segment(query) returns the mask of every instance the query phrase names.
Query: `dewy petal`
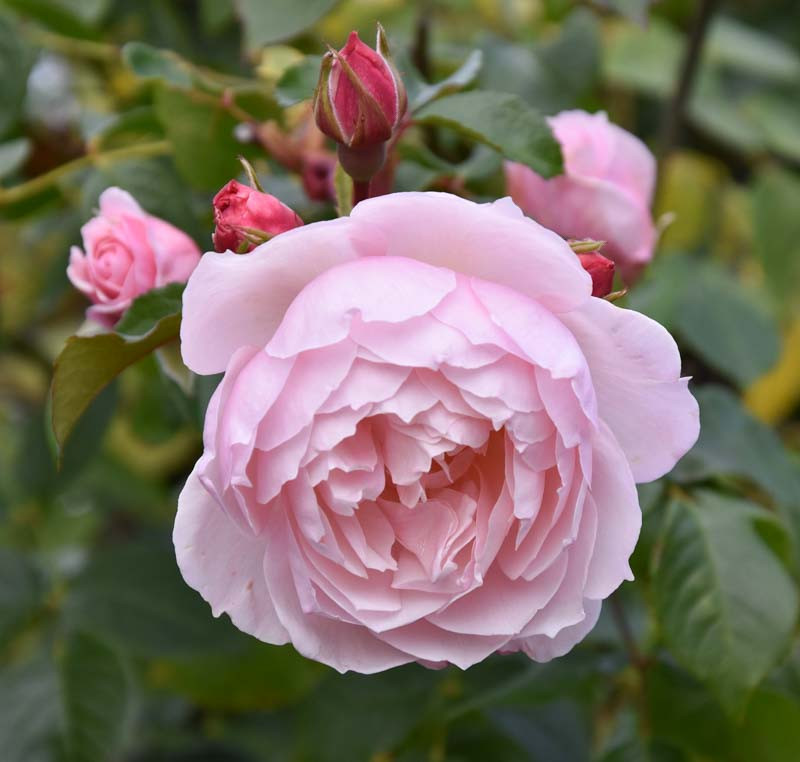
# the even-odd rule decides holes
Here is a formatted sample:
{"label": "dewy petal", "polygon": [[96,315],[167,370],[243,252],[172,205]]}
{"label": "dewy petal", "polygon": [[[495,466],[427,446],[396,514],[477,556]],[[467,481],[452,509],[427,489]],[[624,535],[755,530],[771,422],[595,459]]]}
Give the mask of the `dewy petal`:
{"label": "dewy petal", "polygon": [[563,315],[561,319],[578,341],[589,366],[598,402],[599,414],[611,429],[624,452],[637,482],[651,481],[667,473],[695,442],[699,434],[699,415],[697,402],[688,390],[688,379],[680,378],[680,356],[674,340],[660,324],[637,312],[620,308],[603,299],[593,298],[580,309]]}
{"label": "dewy petal", "polygon": [[423,193],[397,193],[369,199],[358,204],[351,215],[352,220],[370,227],[384,237],[386,255],[408,257],[511,287],[557,312],[574,308],[586,300],[591,292],[591,280],[565,241],[557,235],[529,219],[508,214],[508,206],[479,205],[451,194],[427,192]]}
{"label": "dewy petal", "polygon": [[200,483],[195,469],[189,477],[180,496],[173,534],[178,565],[187,584],[197,590],[210,605],[215,616],[227,613],[238,628],[266,642],[278,645],[289,642],[289,635],[278,619],[264,578],[263,563],[265,549],[264,538],[242,533]]}
{"label": "dewy petal", "polygon": [[184,361],[195,373],[210,374],[223,371],[231,355],[242,345],[265,346],[281,322],[288,307],[305,285],[330,267],[354,259],[356,255],[351,242],[352,225],[347,218],[299,227],[279,235],[245,255],[209,252],[204,255],[189,280],[183,296],[183,316],[181,328],[182,352]]}

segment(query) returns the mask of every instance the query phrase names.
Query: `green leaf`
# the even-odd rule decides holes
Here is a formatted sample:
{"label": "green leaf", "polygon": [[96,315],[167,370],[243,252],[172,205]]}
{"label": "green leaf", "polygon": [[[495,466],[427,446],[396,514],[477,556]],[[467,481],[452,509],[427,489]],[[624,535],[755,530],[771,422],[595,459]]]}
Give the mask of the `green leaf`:
{"label": "green leaf", "polygon": [[707,683],[717,698],[729,713],[739,715],[744,709],[750,694],[788,647],[798,611],[797,592],[785,569],[760,538],[753,526],[754,509],[751,504],[702,490],[691,498],[673,500],[669,506],[655,562],[654,579],[654,601],[664,638],[673,654],[690,672]]}
{"label": "green leaf", "polygon": [[409,109],[412,112],[416,111],[437,98],[457,92],[471,84],[477,77],[483,64],[483,53],[479,50],[473,50],[461,66],[448,77],[434,84],[423,84],[410,100]]}
{"label": "green leaf", "polygon": [[[158,347],[178,337],[180,325],[180,314],[172,312],[154,321],[149,332],[131,341],[115,333],[101,334],[89,337],[71,336],[55,362],[51,389],[52,425],[59,454],[63,454],[64,444],[78,421],[94,398],[115,378],[126,368],[144,357]],[[139,312],[136,299],[130,309],[136,311],[130,321],[139,329],[146,324],[145,317],[140,321],[135,317]],[[153,311],[147,311],[148,319],[154,319]],[[148,299],[144,304],[152,304]]]}
{"label": "green leaf", "polygon": [[155,158],[147,160],[131,160],[111,163],[93,170],[82,187],[81,198],[81,212],[84,219],[91,217],[98,205],[98,198],[102,191],[111,186],[117,186],[131,193],[146,211],[170,222],[197,240],[203,235],[208,236],[207,228],[200,225],[191,204],[191,196],[186,193],[185,183],[178,173],[172,161],[166,158]]}
{"label": "green leaf", "polygon": [[319,79],[321,56],[305,56],[302,61],[289,67],[280,77],[276,85],[275,96],[280,106],[287,107],[299,102],[312,98]]}
{"label": "green leaf", "polygon": [[705,266],[696,268],[681,297],[674,321],[675,327],[684,342],[694,349],[708,363],[742,386],[749,384],[777,363],[780,352],[780,339],[777,325],[767,306],[720,267]]}
{"label": "green leaf", "polygon": [[653,17],[644,30],[632,25],[622,23],[612,26],[606,43],[603,47],[603,58],[602,67],[604,76],[612,85],[631,89],[657,97],[668,97],[673,90],[682,57],[683,43],[681,35],[674,27],[664,20]]}
{"label": "green leaf", "polygon": [[657,0],[601,0],[603,4],[627,18],[643,26],[647,23],[650,6]]}
{"label": "green leaf", "polygon": [[260,0],[238,0],[237,8],[244,25],[246,46],[252,50],[273,43],[283,41],[293,37],[312,25],[321,18],[336,4],[337,0],[304,0],[300,3],[296,0],[271,0],[267,2]]}
{"label": "green leaf", "polygon": [[162,50],[142,42],[134,41],[125,44],[122,49],[122,58],[124,63],[138,76],[144,79],[159,80],[178,87],[187,88],[192,86],[193,81],[190,68],[180,57],[170,50]]}
{"label": "green leaf", "polygon": [[752,417],[742,406],[738,398],[731,391],[716,385],[707,385],[693,391],[700,405],[701,423],[700,436],[695,446],[677,465],[671,476],[680,481],[700,481],[720,474],[742,477],[755,483],[779,504],[792,506],[800,502],[800,468],[793,460],[774,430]]}
{"label": "green leaf", "polygon": [[767,147],[780,155],[795,161],[800,161],[800,136],[796,128],[800,118],[800,108],[794,99],[790,99],[784,96],[763,92],[744,99],[742,103],[742,112],[754,125],[754,129],[758,130]]}
{"label": "green leaf", "polygon": [[308,694],[326,672],[323,666],[299,655],[291,646],[277,647],[264,644],[253,638],[246,638],[239,649],[229,652],[219,652],[156,662],[151,671],[151,678],[156,687],[187,697],[202,707],[225,711],[240,711],[273,708],[294,702]]}
{"label": "green leaf", "polygon": [[418,122],[449,127],[468,137],[489,145],[508,159],[526,164],[545,177],[550,177],[563,171],[561,151],[543,116],[518,96],[512,94],[487,91],[475,91],[452,95],[430,103],[419,111],[415,118]]}
{"label": "green leaf", "polygon": [[796,762],[800,748],[800,700],[783,692],[766,687],[757,691],[752,698],[741,726],[735,732],[734,739],[742,760],[758,760],[758,762]]}
{"label": "green leaf", "polygon": [[196,188],[207,191],[216,191],[227,181],[238,174],[239,168],[237,156],[243,152],[243,147],[235,137],[236,121],[223,106],[221,98],[197,91],[183,91],[160,85],[155,95],[155,109],[172,145],[175,165],[186,181]]}
{"label": "green leaf", "polygon": [[53,664],[40,655],[28,662],[0,669],[0,746],[3,762],[53,762],[57,759],[58,737],[61,721],[61,706],[58,676]]}
{"label": "green leaf", "polygon": [[147,657],[188,657],[194,653],[215,653],[238,648],[246,637],[237,631],[228,619],[214,619],[207,604],[185,584],[178,570],[172,545],[167,538],[158,536],[111,547],[95,555],[73,584],[64,605],[64,621],[69,630],[87,630],[136,655]]}
{"label": "green leaf", "polygon": [[163,287],[151,290],[137,298],[115,326],[115,332],[130,340],[138,340],[144,338],[158,327],[159,322],[168,316],[178,315],[181,311],[182,305],[182,295],[185,287],[184,283],[172,283]]}
{"label": "green leaf", "polygon": [[10,19],[0,11],[0,81],[2,85],[0,89],[0,137],[4,136],[14,125],[19,117],[26,91],[26,84],[33,57],[17,27]]}
{"label": "green leaf", "polygon": [[[733,726],[717,702],[704,685],[674,665],[658,661],[649,666],[645,683],[645,696],[647,715],[651,724],[650,730],[654,739],[681,749],[690,754],[709,759],[731,759],[731,733]],[[702,716],[702,723],[696,720]]]}
{"label": "green leaf", "polygon": [[765,273],[768,288],[784,306],[791,308],[795,303],[794,297],[800,287],[800,177],[785,170],[774,167],[759,172],[753,191],[753,213],[755,249]]}
{"label": "green leaf", "polygon": [[576,702],[562,699],[528,708],[501,708],[489,710],[488,715],[493,724],[528,753],[530,759],[539,760],[558,760],[562,762],[586,762],[590,759],[589,724],[587,713]]}
{"label": "green leaf", "polygon": [[30,152],[31,144],[27,138],[23,137],[0,143],[0,179],[12,174],[17,171],[26,160]]}
{"label": "green leaf", "polygon": [[689,347],[707,363],[743,388],[772,367],[778,360],[780,349],[780,335],[773,313],[758,293],[745,287],[729,271],[714,263],[674,254],[655,264],[644,282],[631,292],[629,305],[651,316],[679,335],[680,342]]}
{"label": "green leaf", "polygon": [[776,36],[767,34],[741,23],[730,17],[719,15],[713,20],[703,52],[706,62],[727,67],[744,74],[753,75],[778,82],[793,83],[800,82],[800,55]]}
{"label": "green leaf", "polygon": [[62,693],[64,706],[66,762],[103,762],[117,757],[125,737],[132,706],[132,699],[130,681],[124,665],[116,652],[97,638],[84,633],[75,633],[68,640],[61,664]]}
{"label": "green leaf", "polygon": [[695,394],[700,406],[701,427],[698,442],[678,464],[672,473],[672,479],[685,482],[701,481],[722,475],[743,478],[753,483],[773,499],[790,533],[792,549],[796,565],[800,568],[800,470],[774,430],[752,417],[743,407],[738,398],[727,389],[714,385],[706,385],[696,390]]}
{"label": "green leaf", "polygon": [[0,646],[4,645],[26,621],[41,603],[43,595],[43,581],[40,572],[28,556],[8,548],[0,548],[0,601]]}

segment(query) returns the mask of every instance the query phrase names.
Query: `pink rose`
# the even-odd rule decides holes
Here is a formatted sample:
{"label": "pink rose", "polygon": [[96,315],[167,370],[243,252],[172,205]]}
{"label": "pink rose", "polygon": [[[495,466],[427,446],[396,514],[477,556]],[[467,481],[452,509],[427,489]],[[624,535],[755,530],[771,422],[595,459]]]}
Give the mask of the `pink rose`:
{"label": "pink rose", "polygon": [[189,367],[200,374],[226,372],[207,409],[202,455],[181,494],[173,537],[183,577],[210,603],[215,616],[227,612],[237,627],[271,644],[293,643],[300,653],[344,671],[374,672],[408,662],[468,667],[496,651],[523,651],[540,662],[565,653],[595,625],[603,600],[631,575],[628,560],[638,537],[641,518],[634,482],[655,479],[669,470],[698,436],[698,408],[681,373],[677,345],[659,323],[591,295],[591,279],[565,241],[526,217],[508,198],[486,206],[441,193],[397,193],[360,202],[349,218],[317,223],[284,233],[245,256],[207,253],[185,289],[181,352]]}
{"label": "pink rose", "polygon": [[259,242],[290,229],[300,226],[304,223],[295,212],[274,196],[243,185],[235,180],[231,180],[216,194],[213,200],[215,227],[213,242],[215,250],[219,252],[229,250],[239,253],[251,251]]}
{"label": "pink rose", "polygon": [[67,274],[72,284],[94,303],[87,311],[87,317],[111,328],[130,305],[133,299],[148,290],[174,282],[184,282],[200,260],[200,251],[189,236],[165,221],[146,213],[130,194],[113,186],[102,193],[99,200],[100,213],[81,228],[85,253],[77,246],[72,246]]}
{"label": "pink rose", "polygon": [[652,257],[657,235],[650,211],[656,176],[656,164],[653,155],[638,138],[608,121],[605,113],[590,114],[578,110],[562,112],[548,120],[561,146],[565,162],[565,173],[549,180],[544,179],[525,165],[507,162],[505,166],[507,190],[516,203],[529,215],[543,225],[568,238],[591,238],[607,242],[602,251],[614,260],[627,283],[633,281],[640,270]]}

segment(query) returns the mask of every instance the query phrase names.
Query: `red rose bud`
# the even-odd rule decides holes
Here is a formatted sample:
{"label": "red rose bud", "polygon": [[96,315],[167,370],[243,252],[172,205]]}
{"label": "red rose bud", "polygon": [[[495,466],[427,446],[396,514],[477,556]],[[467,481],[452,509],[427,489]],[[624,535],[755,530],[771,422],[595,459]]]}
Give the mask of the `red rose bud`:
{"label": "red rose bud", "polygon": [[222,252],[229,250],[239,253],[245,253],[276,235],[304,224],[296,213],[272,195],[256,190],[241,184],[235,180],[231,180],[216,195],[213,200],[214,216],[216,228],[212,237],[215,251]]}
{"label": "red rose bud", "polygon": [[592,296],[599,297],[604,297],[612,292],[615,268],[614,262],[595,251],[590,253],[581,253],[577,255],[583,268],[589,273],[592,279]]}
{"label": "red rose bud", "polygon": [[336,156],[325,151],[308,155],[304,158],[301,176],[302,185],[308,197],[315,201],[334,201],[336,194],[334,184],[334,176],[336,165]]}
{"label": "red rose bud", "polygon": [[314,97],[314,115],[319,129],[337,142],[353,149],[382,144],[390,138],[406,110],[407,100],[403,83],[391,62],[383,28],[378,24],[377,50],[373,50],[359,39],[357,32],[352,32],[344,48],[340,51],[330,50],[323,59],[319,82]]}

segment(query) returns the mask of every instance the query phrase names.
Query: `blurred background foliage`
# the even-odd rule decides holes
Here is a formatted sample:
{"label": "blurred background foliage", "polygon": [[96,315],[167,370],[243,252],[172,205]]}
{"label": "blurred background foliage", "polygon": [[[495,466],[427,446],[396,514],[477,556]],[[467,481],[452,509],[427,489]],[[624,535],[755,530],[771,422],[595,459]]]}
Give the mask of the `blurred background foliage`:
{"label": "blurred background foliage", "polygon": [[[800,758],[800,642],[797,637],[800,513],[800,22],[795,0],[716,1],[680,130],[669,134],[670,110],[698,4],[693,0],[602,0],[583,3],[549,0],[0,0],[0,759],[4,762],[263,762],[299,760],[615,762],[712,760],[795,762]],[[52,361],[81,323],[85,304],[64,276],[68,253],[105,187],[117,184],[210,249],[211,195],[240,170],[234,156],[242,152],[254,162],[266,187],[309,220],[333,216],[332,207],[306,199],[298,179],[268,155],[258,138],[264,123],[288,130],[306,115],[324,41],[340,46],[352,27],[371,40],[376,19],[386,26],[413,98],[426,98],[426,81],[514,93],[546,115],[570,107],[607,110],[612,119],[646,140],[661,160],[656,214],[665,224],[657,258],[626,303],[660,320],[676,335],[701,406],[702,432],[698,444],[669,477],[640,489],[645,524],[633,564],[638,580],[615,593],[594,633],[569,656],[542,666],[518,656],[497,656],[466,672],[405,667],[376,676],[340,675],[298,656],[290,647],[263,646],[220,619],[180,579],[169,538],[177,494],[201,448],[202,414],[216,379],[191,378],[179,370],[172,344],[130,367],[93,402],[56,463],[47,407]],[[395,187],[448,189],[477,199],[503,196],[500,154],[430,124],[413,130],[402,146]]]}

